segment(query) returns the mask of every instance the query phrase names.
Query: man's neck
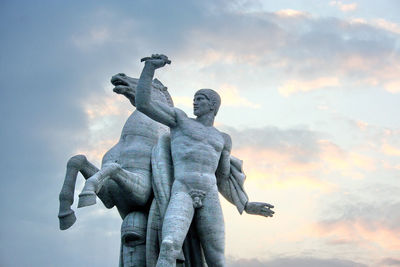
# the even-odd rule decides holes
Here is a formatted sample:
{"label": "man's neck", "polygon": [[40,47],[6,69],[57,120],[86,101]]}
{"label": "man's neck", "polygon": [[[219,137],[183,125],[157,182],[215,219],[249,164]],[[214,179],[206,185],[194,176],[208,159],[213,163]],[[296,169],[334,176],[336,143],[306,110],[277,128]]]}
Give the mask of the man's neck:
{"label": "man's neck", "polygon": [[202,124],[207,127],[213,126],[214,121],[215,117],[215,114],[213,112],[209,112],[209,113],[196,117],[196,121],[200,122]]}

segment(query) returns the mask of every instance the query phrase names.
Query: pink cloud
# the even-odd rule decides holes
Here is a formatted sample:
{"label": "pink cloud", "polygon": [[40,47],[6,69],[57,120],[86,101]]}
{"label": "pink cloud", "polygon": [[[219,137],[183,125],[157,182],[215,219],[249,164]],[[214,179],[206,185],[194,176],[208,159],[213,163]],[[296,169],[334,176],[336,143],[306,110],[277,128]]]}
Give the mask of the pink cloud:
{"label": "pink cloud", "polygon": [[384,249],[392,251],[400,251],[400,236],[399,229],[389,229],[383,222],[379,222],[379,218],[375,221],[368,221],[368,222],[361,218],[351,221],[344,220],[331,222],[319,223],[313,226],[313,230],[318,236],[327,238],[331,240],[341,240],[345,242],[355,243],[367,245],[369,243],[370,246],[377,245]]}
{"label": "pink cloud", "polygon": [[273,14],[275,14],[281,17],[309,17],[310,15],[309,13],[302,11],[290,9],[285,9],[277,11]]}
{"label": "pink cloud", "polygon": [[357,3],[344,4],[342,1],[331,1],[330,4],[332,6],[334,6],[338,7],[341,11],[346,12],[353,11],[357,9],[358,5]]}
{"label": "pink cloud", "polygon": [[287,96],[299,92],[307,92],[323,88],[330,87],[336,87],[340,85],[339,79],[336,77],[321,77],[311,80],[290,80],[284,83],[278,90],[282,95]]}

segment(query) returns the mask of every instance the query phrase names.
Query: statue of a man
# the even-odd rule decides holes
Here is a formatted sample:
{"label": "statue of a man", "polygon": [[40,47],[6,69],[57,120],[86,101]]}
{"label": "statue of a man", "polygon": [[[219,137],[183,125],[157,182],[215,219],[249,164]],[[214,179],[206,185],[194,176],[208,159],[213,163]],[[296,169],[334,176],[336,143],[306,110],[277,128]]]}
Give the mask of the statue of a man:
{"label": "statue of a man", "polygon": [[[224,233],[224,222],[218,194],[218,179],[224,179],[230,175],[230,162],[231,140],[230,136],[217,130],[213,124],[221,102],[219,95],[211,89],[202,89],[196,92],[193,102],[195,119],[190,118],[181,110],[152,99],[150,89],[155,70],[170,62],[165,55],[154,55],[143,59],[145,65],[138,83],[136,95],[136,105],[137,109],[151,118],[169,127],[171,131],[171,150],[174,172],[174,177],[169,204],[164,217],[162,229],[162,239],[159,258],[156,267],[167,267],[176,266],[176,260],[179,256],[184,241],[192,221],[197,231],[204,253],[205,258],[208,266],[225,266],[224,249],[225,238]],[[243,209],[248,213],[262,215],[268,217],[275,213],[270,209],[274,206],[264,203],[248,202]]]}

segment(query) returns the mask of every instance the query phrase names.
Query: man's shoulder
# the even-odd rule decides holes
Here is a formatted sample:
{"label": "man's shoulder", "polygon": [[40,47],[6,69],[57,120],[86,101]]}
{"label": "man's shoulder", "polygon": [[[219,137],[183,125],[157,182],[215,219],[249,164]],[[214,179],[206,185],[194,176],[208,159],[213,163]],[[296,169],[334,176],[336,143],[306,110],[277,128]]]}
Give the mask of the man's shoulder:
{"label": "man's shoulder", "polygon": [[231,138],[229,134],[225,133],[226,132],[219,131],[222,137],[225,139],[231,140]]}
{"label": "man's shoulder", "polygon": [[190,119],[184,111],[176,107],[173,107],[174,115],[176,123],[175,127],[179,127],[181,125],[186,123],[184,122]]}
{"label": "man's shoulder", "polygon": [[218,130],[224,140],[224,146],[230,150],[232,146],[232,141],[230,135],[224,132]]}

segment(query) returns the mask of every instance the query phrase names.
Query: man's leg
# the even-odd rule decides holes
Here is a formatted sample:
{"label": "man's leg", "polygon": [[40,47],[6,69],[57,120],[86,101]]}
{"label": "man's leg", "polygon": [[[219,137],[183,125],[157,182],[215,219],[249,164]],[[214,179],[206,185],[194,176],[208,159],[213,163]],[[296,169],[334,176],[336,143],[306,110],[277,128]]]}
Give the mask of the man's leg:
{"label": "man's leg", "polygon": [[175,267],[177,258],[180,254],[181,249],[193,218],[194,210],[192,200],[189,194],[183,191],[175,190],[178,186],[174,185],[171,193],[171,197],[164,219],[162,229],[162,241],[159,258],[157,262],[157,267]]}
{"label": "man's leg", "polygon": [[194,216],[195,223],[202,246],[208,267],[225,267],[225,261],[224,251],[225,245],[225,232],[223,216],[217,189],[216,188],[209,191],[203,199],[203,207],[196,209],[196,213]]}

